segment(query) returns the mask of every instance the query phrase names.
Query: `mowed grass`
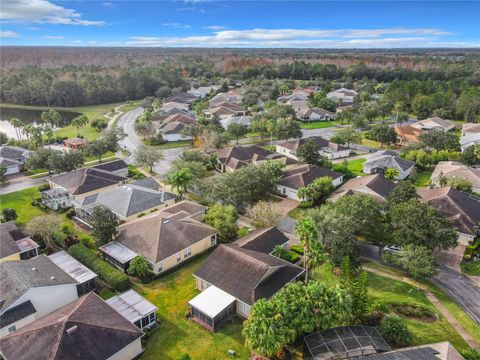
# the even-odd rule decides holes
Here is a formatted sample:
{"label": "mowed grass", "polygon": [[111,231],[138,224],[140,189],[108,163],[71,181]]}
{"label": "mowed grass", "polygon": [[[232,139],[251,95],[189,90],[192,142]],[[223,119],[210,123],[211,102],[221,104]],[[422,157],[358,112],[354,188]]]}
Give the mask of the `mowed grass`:
{"label": "mowed grass", "polygon": [[37,187],[32,187],[34,188],[30,188],[8,194],[0,195],[0,210],[7,208],[11,208],[15,209],[18,217],[16,221],[17,225],[24,225],[34,217],[46,214],[39,208],[30,204],[35,199],[41,197]]}
{"label": "mowed grass", "polygon": [[417,177],[414,184],[417,188],[422,187],[426,187],[429,185],[432,173],[434,172],[430,170],[427,170],[425,171],[418,172]]}
{"label": "mowed grass", "polygon": [[224,325],[215,332],[211,332],[195,322],[185,319],[188,312],[188,301],[198,294],[195,285],[195,279],[192,275],[209,254],[205,254],[193,260],[172,273],[148,284],[135,284],[134,289],[153,303],[159,308],[157,315],[160,323],[158,327],[147,340],[146,349],[142,359],[155,359],[176,360],[180,355],[188,353],[193,360],[200,359],[225,359],[229,357],[227,353],[229,349],[235,350],[237,354],[237,359],[248,359],[249,352],[244,346],[244,339],[241,334],[242,322],[237,319]]}
{"label": "mowed grass", "polygon": [[332,127],[336,126],[337,125],[333,122],[329,121],[316,121],[314,122],[302,122],[300,126],[300,128],[305,129],[316,129]]}
{"label": "mowed grass", "polygon": [[362,158],[358,159],[357,159],[349,161],[347,166],[349,170],[353,172],[355,175],[360,176],[365,176],[368,175],[362,172],[363,168],[363,163],[366,162],[366,159]]}
{"label": "mowed grass", "polygon": [[[460,351],[465,351],[469,349],[468,345],[428,299],[423,291],[409,283],[398,281],[371,273],[367,273],[369,282],[368,291],[370,303],[378,302],[384,304],[399,303],[415,304],[422,305],[431,309],[439,315],[439,320],[430,323],[424,322],[414,319],[404,319],[413,336],[413,341],[412,345],[419,345],[444,341],[450,341],[455,348]],[[330,285],[335,285],[339,283],[339,278],[332,273],[332,265],[329,263],[325,263],[314,273],[314,278]]]}

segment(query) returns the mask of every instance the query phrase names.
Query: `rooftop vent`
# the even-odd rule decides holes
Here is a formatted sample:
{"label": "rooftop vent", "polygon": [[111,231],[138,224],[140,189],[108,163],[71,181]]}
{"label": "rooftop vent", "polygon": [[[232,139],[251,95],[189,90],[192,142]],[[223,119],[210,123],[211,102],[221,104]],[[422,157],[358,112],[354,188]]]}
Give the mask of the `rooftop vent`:
{"label": "rooftop vent", "polygon": [[55,277],[53,276],[50,277],[51,280],[55,280]]}
{"label": "rooftop vent", "polygon": [[71,327],[66,330],[67,334],[71,335],[72,334],[77,330],[78,330],[78,326],[76,325],[75,325]]}
{"label": "rooftop vent", "polygon": [[37,269],[34,267],[32,267],[32,271],[36,271]]}
{"label": "rooftop vent", "polygon": [[169,220],[166,220],[162,223],[164,224],[168,224],[169,222]]}

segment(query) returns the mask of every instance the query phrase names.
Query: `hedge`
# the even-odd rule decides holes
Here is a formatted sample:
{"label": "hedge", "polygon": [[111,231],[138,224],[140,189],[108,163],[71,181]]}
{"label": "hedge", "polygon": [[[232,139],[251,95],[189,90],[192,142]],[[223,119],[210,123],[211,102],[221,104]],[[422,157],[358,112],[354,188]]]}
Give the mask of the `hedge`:
{"label": "hedge", "polygon": [[107,263],[103,260],[96,256],[96,254],[81,244],[72,245],[68,250],[69,254],[93,271],[114,290],[121,291],[127,290],[131,286],[130,281],[127,275]]}

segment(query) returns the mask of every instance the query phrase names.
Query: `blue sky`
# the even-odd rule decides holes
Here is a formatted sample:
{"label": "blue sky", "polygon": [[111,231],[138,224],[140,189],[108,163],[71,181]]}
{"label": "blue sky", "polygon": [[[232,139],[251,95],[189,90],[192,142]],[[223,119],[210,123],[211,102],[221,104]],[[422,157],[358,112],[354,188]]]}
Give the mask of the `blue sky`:
{"label": "blue sky", "polygon": [[213,1],[203,0],[151,1],[77,0],[73,1],[31,0],[2,0],[0,4],[0,44],[5,45],[134,46],[232,47],[370,48],[427,47],[480,47],[480,1],[338,1]]}

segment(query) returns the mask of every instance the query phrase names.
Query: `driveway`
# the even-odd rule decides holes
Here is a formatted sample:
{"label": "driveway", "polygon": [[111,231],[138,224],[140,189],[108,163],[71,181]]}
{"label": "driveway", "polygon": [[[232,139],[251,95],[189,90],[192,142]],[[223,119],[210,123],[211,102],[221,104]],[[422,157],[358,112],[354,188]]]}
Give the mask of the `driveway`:
{"label": "driveway", "polygon": [[46,183],[47,176],[45,177],[34,179],[25,176],[20,174],[16,174],[8,178],[8,184],[0,186],[0,195],[2,195],[22,190],[40,185]]}

